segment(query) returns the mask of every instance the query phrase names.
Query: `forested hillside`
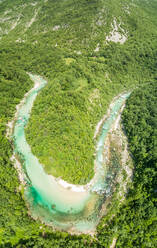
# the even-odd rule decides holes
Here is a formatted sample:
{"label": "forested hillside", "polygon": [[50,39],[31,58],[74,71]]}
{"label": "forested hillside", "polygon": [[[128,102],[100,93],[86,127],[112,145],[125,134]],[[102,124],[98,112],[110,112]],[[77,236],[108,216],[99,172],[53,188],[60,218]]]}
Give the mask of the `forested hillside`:
{"label": "forested hillside", "polygon": [[[156,202],[157,192],[156,188],[157,182],[157,108],[157,81],[156,78],[153,82],[149,82],[144,86],[135,90],[127,102],[126,107],[123,113],[123,121],[125,130],[128,137],[130,151],[133,156],[135,164],[133,186],[130,190],[125,205],[121,210],[120,219],[118,216],[119,222],[119,226],[121,226],[123,222],[125,223],[122,227],[120,234],[121,237],[116,245],[119,247],[155,247],[156,242],[157,226],[156,228],[157,214]],[[126,239],[127,232],[129,234]]]}
{"label": "forested hillside", "polygon": [[[51,0],[26,1],[22,0],[5,0],[0,2],[0,145],[0,247],[17,247],[21,248],[34,247],[110,247],[114,238],[117,242],[116,247],[155,247],[156,241],[156,176],[156,152],[157,139],[156,126],[157,92],[156,85],[157,65],[156,61],[157,53],[157,1],[136,0],[132,1],[110,0]],[[103,116],[113,97],[124,91],[129,90],[134,91],[127,102],[123,117],[124,128],[128,139],[130,151],[134,160],[134,171],[133,182],[124,201],[119,208],[117,202],[112,202],[107,216],[103,217],[97,228],[97,232],[93,237],[86,235],[72,236],[67,233],[55,231],[34,220],[29,217],[23,195],[23,190],[20,186],[16,171],[10,159],[13,152],[12,143],[6,136],[6,124],[13,118],[17,105],[26,93],[33,85],[26,72],[30,72],[44,76],[48,80],[48,84],[42,91],[35,102],[26,131],[27,139],[34,153],[39,159],[47,172],[57,177],[61,176],[66,181],[78,184],[86,184],[93,176],[95,142],[93,138],[96,124]]]}

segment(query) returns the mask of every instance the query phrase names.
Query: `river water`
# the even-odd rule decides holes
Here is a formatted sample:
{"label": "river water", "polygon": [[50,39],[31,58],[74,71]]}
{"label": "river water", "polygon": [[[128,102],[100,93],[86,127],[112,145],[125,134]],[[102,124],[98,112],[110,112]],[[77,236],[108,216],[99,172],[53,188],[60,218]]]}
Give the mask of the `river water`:
{"label": "river water", "polygon": [[130,93],[121,95],[114,103],[111,109],[109,116],[104,123],[98,141],[96,149],[96,172],[91,184],[89,183],[85,190],[77,191],[62,186],[56,178],[45,173],[43,167],[32,153],[29,145],[26,140],[24,129],[29,119],[34,100],[39,92],[47,83],[43,78],[30,74],[31,80],[38,82],[37,87],[32,89],[28,94],[24,102],[19,108],[13,131],[14,149],[15,153],[20,161],[27,180],[27,184],[24,192],[26,201],[29,206],[29,210],[32,217],[36,219],[40,219],[42,222],[50,225],[60,230],[75,232],[84,232],[86,233],[94,230],[100,219],[100,210],[106,198],[113,193],[111,183],[116,175],[116,173],[109,171],[105,165],[103,155],[105,139],[116,117],[124,102]]}

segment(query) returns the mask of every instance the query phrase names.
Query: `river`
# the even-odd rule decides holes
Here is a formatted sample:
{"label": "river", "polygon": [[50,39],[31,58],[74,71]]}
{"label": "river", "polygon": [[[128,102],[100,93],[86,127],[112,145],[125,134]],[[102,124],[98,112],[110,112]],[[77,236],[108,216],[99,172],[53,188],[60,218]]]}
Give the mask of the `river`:
{"label": "river", "polygon": [[103,124],[98,140],[96,148],[95,169],[95,173],[94,177],[88,185],[84,186],[71,185],[65,182],[45,173],[42,164],[40,164],[38,158],[33,155],[30,147],[26,140],[25,133],[25,127],[29,119],[33,103],[41,89],[48,83],[41,77],[30,74],[31,79],[36,82],[36,86],[30,90],[24,100],[20,105],[16,114],[16,118],[13,131],[14,149],[16,156],[21,163],[23,172],[27,181],[24,193],[27,204],[29,207],[29,212],[34,219],[40,219],[41,221],[58,229],[73,232],[87,233],[94,230],[100,219],[100,210],[105,199],[112,194],[111,181],[115,175],[108,172],[103,155],[105,140],[108,133],[113,123],[116,119],[121,108],[129,94],[129,93],[122,94],[115,100],[113,105],[110,110],[110,114]]}

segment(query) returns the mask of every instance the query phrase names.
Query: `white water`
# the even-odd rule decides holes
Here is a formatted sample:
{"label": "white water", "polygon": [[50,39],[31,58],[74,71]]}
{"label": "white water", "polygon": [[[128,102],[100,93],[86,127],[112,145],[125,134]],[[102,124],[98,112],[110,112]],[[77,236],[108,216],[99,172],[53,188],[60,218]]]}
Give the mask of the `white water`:
{"label": "white water", "polygon": [[46,85],[46,81],[39,77],[31,75],[30,76],[33,81],[39,83],[28,93],[24,102],[20,107],[17,113],[17,118],[13,132],[15,152],[22,161],[23,166],[28,182],[25,192],[26,199],[30,207],[31,215],[35,218],[39,218],[44,222],[60,229],[77,231],[82,232],[87,232],[93,230],[99,221],[99,209],[102,204],[102,199],[108,196],[112,193],[111,186],[105,179],[108,172],[105,166],[103,157],[104,145],[107,134],[116,118],[118,112],[129,94],[125,94],[119,97],[115,102],[110,112],[110,115],[103,125],[103,127],[97,146],[96,163],[96,172],[94,177],[88,185],[82,186],[71,185],[62,180],[58,180],[54,177],[46,174],[42,166],[36,157],[32,154],[31,149],[27,142],[25,137],[24,128],[29,118],[33,103],[39,91]]}

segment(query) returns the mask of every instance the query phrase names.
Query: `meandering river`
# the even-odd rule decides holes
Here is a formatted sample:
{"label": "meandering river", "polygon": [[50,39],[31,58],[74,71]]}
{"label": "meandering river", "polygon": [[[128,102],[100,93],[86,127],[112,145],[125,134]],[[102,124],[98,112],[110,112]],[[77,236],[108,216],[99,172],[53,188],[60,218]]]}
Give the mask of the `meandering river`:
{"label": "meandering river", "polygon": [[25,138],[25,127],[29,119],[32,107],[35,99],[40,90],[48,83],[41,77],[30,74],[31,79],[35,82],[37,82],[36,87],[29,91],[23,102],[20,106],[17,113],[13,131],[14,149],[16,156],[21,162],[23,172],[27,181],[24,192],[26,201],[29,206],[29,210],[32,217],[36,219],[38,218],[43,222],[61,230],[80,232],[86,232],[94,230],[100,219],[100,210],[104,201],[112,192],[111,182],[116,174],[114,173],[110,173],[107,169],[103,155],[105,140],[107,135],[121,108],[129,94],[130,93],[124,94],[118,97],[110,110],[110,114],[103,124],[96,148],[95,176],[87,186],[78,186],[70,185],[65,182],[45,173],[42,164],[39,163],[38,158],[33,155],[30,147]]}

